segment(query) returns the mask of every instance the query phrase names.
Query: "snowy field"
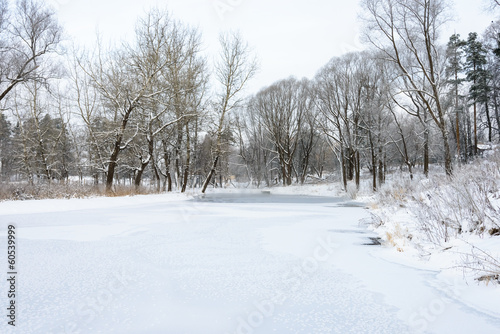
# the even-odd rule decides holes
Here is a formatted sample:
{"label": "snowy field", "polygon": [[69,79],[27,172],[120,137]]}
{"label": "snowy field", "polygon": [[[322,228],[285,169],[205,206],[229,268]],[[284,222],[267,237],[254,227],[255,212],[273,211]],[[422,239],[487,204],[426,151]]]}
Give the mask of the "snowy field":
{"label": "snowy field", "polygon": [[7,225],[16,225],[17,248],[16,327],[9,326],[5,314],[0,326],[0,333],[176,333],[305,333],[500,333],[500,289],[493,285],[487,286],[465,281],[458,275],[444,275],[438,270],[417,265],[405,265],[394,249],[370,244],[378,236],[365,225],[370,214],[358,203],[335,197],[232,192],[207,195],[203,198],[183,195],[163,195],[110,198],[8,202],[0,203],[0,255],[4,264],[0,304],[5,313],[8,306],[7,259]]}

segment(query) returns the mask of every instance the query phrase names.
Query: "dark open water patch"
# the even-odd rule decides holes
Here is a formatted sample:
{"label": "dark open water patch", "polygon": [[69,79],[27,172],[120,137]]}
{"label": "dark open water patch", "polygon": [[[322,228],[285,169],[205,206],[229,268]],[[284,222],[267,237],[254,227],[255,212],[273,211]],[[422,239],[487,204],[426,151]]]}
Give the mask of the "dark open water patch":
{"label": "dark open water patch", "polygon": [[369,237],[370,241],[371,242],[363,243],[363,245],[377,246],[381,246],[382,244],[382,239],[379,237]]}
{"label": "dark open water patch", "polygon": [[[329,232],[343,234],[365,234],[365,235],[369,233],[373,233],[367,230],[357,229],[330,229]],[[361,244],[362,245],[377,246],[381,246],[382,244],[382,239],[379,237],[365,237],[369,240]],[[365,239],[366,240],[364,236],[363,239]]]}

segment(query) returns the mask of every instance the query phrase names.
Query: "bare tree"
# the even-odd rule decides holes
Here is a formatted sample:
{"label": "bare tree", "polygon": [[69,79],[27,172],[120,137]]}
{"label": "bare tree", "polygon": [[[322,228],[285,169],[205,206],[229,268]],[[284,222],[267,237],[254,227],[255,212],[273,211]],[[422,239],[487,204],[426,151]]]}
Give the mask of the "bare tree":
{"label": "bare tree", "polygon": [[[153,9],[143,19],[139,20],[136,29],[136,45],[127,44],[121,49],[105,52],[99,47],[93,59],[88,61],[80,60],[79,64],[91,81],[100,97],[103,108],[114,125],[112,134],[114,138],[107,153],[109,157],[106,162],[106,191],[111,191],[120,152],[127,149],[139,132],[139,125],[136,114],[140,106],[151,99],[158,97],[165,90],[164,86],[157,84],[162,71],[173,62],[172,47],[176,46],[171,36],[175,34],[176,26],[167,12]],[[135,122],[135,129],[129,127],[129,122]]]}
{"label": "bare tree", "polygon": [[364,55],[360,53],[351,53],[340,57],[334,58],[316,75],[316,87],[318,108],[326,119],[326,124],[322,124],[325,135],[329,138],[333,152],[337,155],[341,168],[344,189],[347,189],[347,182],[355,179],[356,184],[359,188],[361,163],[360,150],[362,142],[362,115],[365,110],[364,105],[366,101],[366,76],[367,70],[364,66]]}
{"label": "bare tree", "polygon": [[372,178],[372,188],[375,192],[378,189],[377,180],[379,185],[385,182],[386,148],[389,142],[388,130],[392,122],[389,111],[391,103],[391,95],[393,87],[388,71],[387,64],[377,58],[375,54],[364,53],[364,60],[358,72],[359,81],[363,90],[362,95],[363,100],[361,113],[362,123],[362,132],[364,132],[369,149],[370,155]]}
{"label": "bare tree", "polygon": [[57,52],[62,30],[56,21],[54,12],[47,8],[40,0],[18,0],[14,12],[10,18],[8,12],[8,1],[0,0],[0,101],[4,99],[13,88],[21,82],[36,81],[43,84],[53,72],[50,62],[50,54]]}
{"label": "bare tree", "polygon": [[239,151],[238,154],[244,165],[245,170],[250,183],[258,187],[263,183],[269,187],[272,183],[271,181],[273,172],[272,167],[273,161],[275,160],[274,147],[268,136],[262,121],[261,120],[257,106],[257,100],[255,96],[251,96],[246,104],[234,118],[234,123],[236,128]]}
{"label": "bare tree", "polygon": [[206,61],[200,56],[201,40],[200,36],[197,30],[187,28],[183,29],[178,29],[178,35],[176,39],[179,46],[172,51],[178,54],[173,58],[173,62],[162,73],[162,77],[169,86],[169,93],[168,102],[171,108],[171,112],[181,121],[177,122],[175,129],[175,142],[172,143],[174,148],[175,166],[175,177],[177,184],[181,187],[181,192],[185,192],[191,171],[192,156],[193,146],[196,142],[197,132],[197,125],[199,113],[203,110],[207,84]]}
{"label": "bare tree", "polygon": [[[274,145],[274,151],[277,156],[279,161],[282,179],[285,186],[292,184],[293,173],[296,168],[294,161],[301,139],[306,139],[302,131],[306,114],[308,114],[314,106],[309,89],[307,80],[299,81],[293,78],[284,80],[280,81],[260,91],[255,97],[255,106],[261,122],[267,134],[268,140]],[[297,179],[304,179],[307,168],[308,160],[310,152],[311,143],[302,142],[306,151],[304,156],[305,160],[301,162],[300,178],[297,171]],[[307,128],[311,131],[314,131],[314,126]],[[315,137],[310,137],[308,141],[312,141]]]}
{"label": "bare tree", "polygon": [[[317,125],[320,113],[315,104],[315,95],[313,91],[311,83],[307,83],[307,91],[302,98],[305,109],[300,133],[299,134],[299,142],[298,161],[297,165],[301,167],[297,177],[302,185],[304,183],[308,175],[314,150],[317,145],[320,138],[320,132]],[[321,175],[321,172],[317,174]]]}
{"label": "bare tree", "polygon": [[234,33],[220,36],[220,42],[222,48],[220,58],[216,66],[216,78],[221,87],[221,92],[217,95],[217,100],[214,104],[217,120],[215,134],[216,140],[213,155],[214,157],[212,166],[202,186],[202,192],[204,194],[216,170],[218,162],[222,154],[222,144],[225,122],[227,114],[238,106],[242,101],[239,95],[249,80],[255,73],[257,69],[257,64],[255,60],[251,58],[250,51],[248,45],[244,43],[238,34]]}
{"label": "bare tree", "polygon": [[316,81],[317,104],[326,122],[320,126],[327,137],[329,145],[333,153],[336,155],[340,165],[343,185],[345,190],[347,190],[347,183],[348,179],[346,169],[345,158],[344,121],[340,114],[349,108],[349,104],[347,102],[347,98],[344,97],[346,88],[342,83],[342,79],[345,75],[341,73],[343,67],[338,58],[334,58],[319,71],[315,79]]}
{"label": "bare tree", "polygon": [[447,18],[446,11],[449,6],[447,0],[362,0],[366,15],[365,20],[366,37],[371,44],[383,53],[385,59],[394,63],[399,67],[401,75],[405,77],[410,86],[410,91],[424,104],[427,111],[441,133],[444,150],[445,171],[448,175],[452,175],[452,164],[451,153],[448,138],[448,130],[446,110],[443,106],[441,94],[445,84],[443,72],[445,63],[442,56],[443,52],[438,43],[440,29]]}
{"label": "bare tree", "polygon": [[[82,68],[82,59],[87,58],[86,53],[77,57],[78,51],[74,49],[73,54],[74,56],[71,68],[69,72],[72,84],[71,86],[73,90],[71,100],[73,110],[83,122],[85,143],[85,148],[83,149],[86,153],[86,159],[79,160],[79,167],[83,169],[88,169],[93,178],[95,184],[99,184],[99,174],[106,174],[107,166],[107,156],[105,147],[107,134],[109,129],[104,129],[105,124],[104,109],[101,103],[97,87],[93,84],[91,76],[87,75]],[[73,138],[77,135],[76,131],[73,131]]]}
{"label": "bare tree", "polygon": [[414,94],[411,88],[411,85],[405,77],[399,77],[398,84],[400,87],[404,87],[404,89],[393,93],[392,100],[399,109],[404,111],[410,115],[416,117],[422,126],[422,130],[419,136],[423,138],[422,156],[423,164],[423,172],[426,177],[428,177],[429,171],[430,155],[429,157],[430,145],[430,137],[431,127],[429,123],[429,113],[426,104]]}
{"label": "bare tree", "polygon": [[500,6],[500,0],[484,0],[486,7],[487,10],[495,10],[499,8]]}

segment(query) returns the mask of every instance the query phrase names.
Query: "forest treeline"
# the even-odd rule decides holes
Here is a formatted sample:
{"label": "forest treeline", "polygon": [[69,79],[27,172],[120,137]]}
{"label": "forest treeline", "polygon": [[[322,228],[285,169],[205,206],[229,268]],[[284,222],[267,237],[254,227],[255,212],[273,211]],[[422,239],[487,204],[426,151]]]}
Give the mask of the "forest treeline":
{"label": "forest treeline", "polygon": [[490,143],[498,143],[500,135],[500,21],[494,22],[483,32],[462,36],[455,34],[447,38],[441,34],[450,17],[450,2],[443,0],[362,0],[363,20],[367,50],[334,57],[310,79],[285,78],[248,97],[243,90],[257,70],[257,64],[248,46],[237,33],[221,34],[219,59],[211,66],[202,51],[201,32],[177,19],[165,9],[152,9],[137,20],[134,39],[116,46],[107,46],[97,39],[94,49],[68,48],[54,11],[41,0],[0,1],[0,172],[2,184],[91,184],[113,192],[117,184],[126,184],[138,189],[147,187],[156,191],[185,191],[189,188],[200,188],[203,192],[210,186],[222,186],[231,182],[244,182],[257,186],[287,185],[306,182],[308,178],[322,179],[327,175],[338,175],[345,189],[350,180],[359,187],[361,174],[369,172],[374,191],[384,182],[387,171],[392,168],[405,169],[411,179],[416,171],[428,175],[430,163],[442,164],[447,174],[451,175],[455,164],[468,162]]}

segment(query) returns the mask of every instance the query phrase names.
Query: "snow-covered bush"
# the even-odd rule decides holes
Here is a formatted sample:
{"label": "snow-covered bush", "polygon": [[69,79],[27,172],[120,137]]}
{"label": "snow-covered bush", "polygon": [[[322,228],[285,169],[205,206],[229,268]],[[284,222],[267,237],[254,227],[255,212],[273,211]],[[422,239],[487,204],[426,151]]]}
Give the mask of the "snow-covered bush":
{"label": "snow-covered bush", "polygon": [[377,202],[385,206],[395,204],[399,206],[405,206],[408,201],[411,200],[418,182],[416,179],[410,180],[407,174],[401,173],[396,173],[390,176],[392,177],[379,189],[377,196]]}
{"label": "snow-covered bush", "polygon": [[463,233],[468,233],[482,235],[486,234],[493,235],[500,234],[500,150],[485,159],[479,159],[473,163],[456,168],[453,176],[434,175],[427,179],[412,181],[396,175],[387,186],[383,187],[377,197],[377,201],[383,206],[395,205],[406,208],[416,219],[421,230],[431,243],[440,244]]}
{"label": "snow-covered bush", "polygon": [[420,182],[418,198],[412,203],[413,210],[418,218],[422,228],[426,233],[430,241],[440,243],[458,235],[462,233],[469,233],[482,235],[486,233],[493,235],[499,233],[500,223],[500,164],[497,156],[490,159],[479,160],[472,164],[457,168],[454,175],[450,178],[435,176],[428,180]]}
{"label": "snow-covered bush", "polygon": [[[432,173],[428,179],[423,177],[411,181],[407,175],[401,174],[392,175],[390,180],[380,190],[376,196],[377,207],[374,214],[377,218],[374,225],[388,245],[402,249],[410,245],[423,257],[430,256],[434,251],[440,252],[451,249],[464,255],[459,266],[473,271],[476,275],[480,273],[485,280],[497,280],[500,273],[500,258],[496,248],[491,248],[489,242],[476,244],[478,240],[487,241],[488,238],[500,238],[500,149],[483,158],[479,158],[469,164],[456,167],[453,176],[449,177],[442,173]],[[459,244],[463,244],[463,248],[457,249]]]}
{"label": "snow-covered bush", "polygon": [[463,256],[463,263],[462,267],[466,270],[470,271],[476,275],[478,281],[483,281],[487,284],[491,281],[495,282],[500,283],[500,259],[494,256],[488,252],[473,245],[471,245],[471,251]]}
{"label": "snow-covered bush", "polygon": [[358,194],[358,189],[355,183],[351,182],[347,184],[346,192],[350,199],[356,199]]}

